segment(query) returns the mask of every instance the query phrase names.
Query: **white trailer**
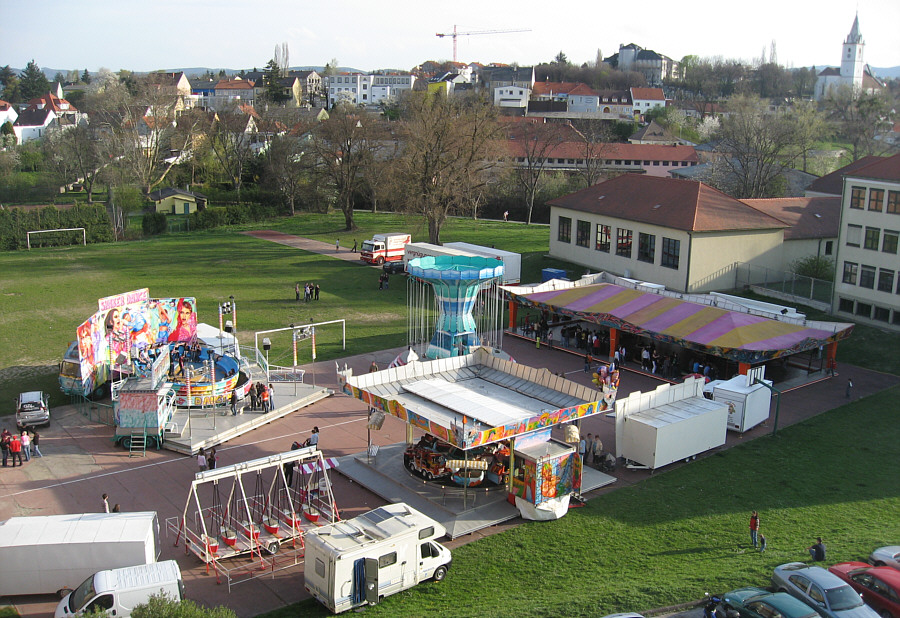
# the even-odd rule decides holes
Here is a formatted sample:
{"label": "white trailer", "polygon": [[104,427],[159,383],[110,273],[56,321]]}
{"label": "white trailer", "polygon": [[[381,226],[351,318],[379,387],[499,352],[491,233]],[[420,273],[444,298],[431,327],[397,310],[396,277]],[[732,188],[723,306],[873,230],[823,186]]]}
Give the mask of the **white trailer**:
{"label": "white trailer", "polygon": [[712,389],[712,399],[727,405],[729,410],[728,415],[727,428],[742,433],[766,421],[770,415],[771,397],[771,391],[761,384],[748,384],[748,378],[744,375],[739,375],[729,380],[717,382]]}
{"label": "white trailer", "polygon": [[403,258],[404,264],[408,264],[411,259],[426,257],[457,256],[468,257],[484,257],[484,256],[473,252],[451,247],[448,245],[437,245],[421,242],[423,243],[410,243],[406,245]]}
{"label": "white trailer", "polygon": [[15,517],[0,524],[0,564],[4,565],[3,573],[0,577],[0,595],[50,594],[70,591],[98,571],[123,567],[154,563],[159,555],[159,526],[156,512],[136,512],[132,513],[96,513],[49,516]]}
{"label": "white trailer", "polygon": [[340,521],[314,530],[306,534],[305,575],[305,589],[332,612],[337,613],[368,604],[375,604],[384,597],[405,590],[428,578],[442,582],[451,564],[451,552],[435,540],[447,533],[441,524],[403,503],[385,505],[346,521]]}
{"label": "white trailer", "polygon": [[518,284],[521,280],[521,254],[489,247],[482,246],[464,242],[453,242],[445,244],[446,247],[452,247],[473,253],[477,255],[496,258],[502,261],[504,267],[504,271],[502,283],[506,285]]}
{"label": "white trailer", "polygon": [[728,407],[725,403],[708,400],[702,396],[703,379],[688,378],[685,383],[677,385],[663,385],[649,393],[636,392],[623,399],[616,400],[616,445],[617,455],[652,470],[680,460],[689,460],[698,454],[725,444]]}

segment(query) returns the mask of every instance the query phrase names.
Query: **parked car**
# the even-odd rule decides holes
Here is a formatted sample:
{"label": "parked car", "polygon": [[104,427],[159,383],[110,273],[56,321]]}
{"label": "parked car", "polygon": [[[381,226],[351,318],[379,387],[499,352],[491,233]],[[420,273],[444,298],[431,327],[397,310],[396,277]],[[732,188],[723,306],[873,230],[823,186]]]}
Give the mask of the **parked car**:
{"label": "parked car", "polygon": [[406,269],[406,265],[404,261],[400,261],[386,262],[383,265],[383,269],[386,273],[391,274],[395,274],[404,273]]}
{"label": "parked car", "polygon": [[775,590],[788,593],[812,607],[825,618],[878,618],[878,614],[866,604],[854,589],[834,574],[821,567],[815,566],[800,562],[794,562],[781,565],[775,568],[772,577],[772,582]]}
{"label": "parked car", "polygon": [[884,618],[900,618],[900,571],[887,566],[872,566],[862,562],[844,562],[832,566],[828,570],[850,584],[862,597],[864,601]]}
{"label": "parked car", "polygon": [[41,391],[32,391],[19,394],[15,401],[16,407],[16,425],[20,428],[31,427],[41,425],[48,425],[50,421],[49,402],[48,396]]}
{"label": "parked car", "polygon": [[876,566],[887,566],[892,567],[895,569],[900,569],[900,546],[885,546],[874,550],[868,559]]}
{"label": "parked car", "polygon": [[726,593],[722,598],[722,605],[727,613],[734,609],[742,618],[771,618],[778,616],[785,618],[818,618],[817,611],[805,603],[784,592],[777,592],[773,593],[760,588],[752,587],[745,587]]}

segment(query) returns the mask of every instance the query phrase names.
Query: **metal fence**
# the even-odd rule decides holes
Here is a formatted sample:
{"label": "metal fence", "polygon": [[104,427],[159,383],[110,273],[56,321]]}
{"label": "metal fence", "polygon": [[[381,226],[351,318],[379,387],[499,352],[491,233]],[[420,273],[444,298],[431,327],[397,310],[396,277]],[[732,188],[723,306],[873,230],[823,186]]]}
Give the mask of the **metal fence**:
{"label": "metal fence", "polygon": [[744,263],[737,263],[735,276],[736,288],[750,288],[761,294],[783,300],[805,304],[824,311],[830,310],[834,285],[832,281],[817,279],[790,272],[776,270]]}

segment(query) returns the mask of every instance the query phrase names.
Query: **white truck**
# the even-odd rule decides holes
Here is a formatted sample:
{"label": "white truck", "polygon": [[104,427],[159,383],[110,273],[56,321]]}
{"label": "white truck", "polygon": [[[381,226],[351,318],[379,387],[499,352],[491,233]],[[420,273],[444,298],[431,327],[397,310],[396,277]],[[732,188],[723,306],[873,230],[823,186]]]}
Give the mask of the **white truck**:
{"label": "white truck", "polygon": [[384,597],[407,589],[424,580],[431,579],[440,582],[445,578],[451,563],[451,552],[435,540],[447,533],[441,524],[403,503],[383,506],[349,520],[336,522],[306,533],[305,576],[305,588],[315,598],[332,612],[337,613],[368,604],[376,604]]}
{"label": "white truck", "polygon": [[162,562],[100,571],[88,577],[83,583],[61,600],[55,612],[55,618],[66,618],[89,612],[105,611],[109,615],[119,618],[129,616],[137,605],[148,603],[152,595],[162,596],[175,601],[181,601],[184,596],[184,586],[180,569],[174,559]]}
{"label": "white truck", "polygon": [[[704,387],[704,397],[710,392],[710,398],[715,401],[725,403],[729,407],[727,429],[742,433],[768,420],[770,414],[771,398],[771,391],[761,384],[748,384],[747,375],[739,375],[729,380],[711,382]],[[771,386],[771,381],[765,381]]]}
{"label": "white truck", "polygon": [[0,581],[0,596],[13,595],[66,593],[79,585],[88,577],[101,570],[154,563],[159,555],[159,526],[156,512],[135,512],[131,513],[95,513],[48,516],[14,517],[0,524],[0,564],[5,565]]}
{"label": "white truck", "polygon": [[375,234],[372,239],[363,241],[360,252],[360,258],[365,262],[372,264],[382,265],[386,262],[397,261],[403,260],[405,247],[411,240],[410,234],[402,233],[389,233],[385,234]]}
{"label": "white truck", "polygon": [[489,247],[482,246],[464,242],[451,242],[444,245],[448,247],[459,249],[473,253],[477,255],[488,257],[493,257],[501,260],[504,266],[504,272],[502,281],[504,285],[509,285],[521,283],[521,254]]}

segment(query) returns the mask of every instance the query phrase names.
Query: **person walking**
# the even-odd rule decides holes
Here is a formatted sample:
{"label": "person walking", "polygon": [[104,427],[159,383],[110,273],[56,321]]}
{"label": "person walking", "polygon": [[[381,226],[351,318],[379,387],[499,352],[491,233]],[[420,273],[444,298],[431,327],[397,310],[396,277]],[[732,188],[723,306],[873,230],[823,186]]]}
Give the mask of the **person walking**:
{"label": "person walking", "polygon": [[314,426],[311,433],[310,437],[305,441],[304,446],[317,446],[319,441],[319,428],[316,426]]}
{"label": "person walking", "polygon": [[358,243],[357,244],[357,239],[354,239],[354,240],[351,252],[354,253],[358,252],[357,251]]}
{"label": "person walking", "polygon": [[108,494],[104,493],[103,495],[102,493],[102,502],[103,512],[108,513],[110,512],[110,508],[108,498]]}
{"label": "person walking", "polygon": [[590,354],[591,353],[589,353],[585,355],[584,360],[584,373],[590,373],[591,368],[592,364],[592,358]]}
{"label": "person walking", "polygon": [[269,392],[265,385],[261,385],[261,389],[260,393],[261,399],[261,405],[263,413],[268,413],[269,409]]}
{"label": "person walking", "polygon": [[274,411],[275,406],[274,397],[274,388],[272,384],[269,384],[267,390],[268,394],[269,412]]}
{"label": "person walking", "polygon": [[750,537],[752,545],[755,549],[758,545],[758,537],[760,521],[757,511],[753,511],[751,515],[749,523]]}
{"label": "person walking", "polygon": [[201,447],[197,456],[197,462],[200,472],[208,471],[208,463],[207,456],[205,452],[205,449]]}
{"label": "person walking", "polygon": [[765,551],[767,546],[767,540],[764,534],[760,534],[759,537],[759,550],[761,553]]}
{"label": "person walking", "polygon": [[846,389],[846,398],[850,400],[851,396],[853,385],[852,379],[848,379]]}
{"label": "person walking", "polygon": [[208,469],[212,470],[216,469],[218,458],[215,447],[213,447],[207,455],[207,459]]}
{"label": "person walking", "polygon": [[27,430],[23,429],[21,433],[21,437],[20,439],[22,446],[22,451],[24,454],[26,462],[29,462],[31,458],[31,439],[29,435]]}
{"label": "person walking", "polygon": [[40,451],[39,446],[39,442],[40,434],[36,429],[32,431],[31,443],[32,449],[34,453],[37,457],[43,457]]}
{"label": "person walking", "polygon": [[340,239],[336,239],[335,244],[335,251],[336,253],[340,251]]}
{"label": "person walking", "polygon": [[812,560],[818,562],[822,562],[826,560],[826,547],[823,541],[822,537],[817,537],[817,542],[808,548],[807,549],[811,556]]}
{"label": "person walking", "polygon": [[389,276],[386,272],[384,275],[384,289],[387,290],[389,289]]}
{"label": "person walking", "polygon": [[385,274],[381,273],[378,280],[379,285],[377,289],[382,290],[384,289],[384,275]]}
{"label": "person walking", "polygon": [[20,438],[17,434],[13,434],[10,439],[9,448],[12,459],[12,467],[16,467],[16,460],[21,467],[24,465],[22,459],[22,446]]}
{"label": "person walking", "polygon": [[503,212],[503,218],[504,222],[507,222],[509,213],[508,210]]}
{"label": "person walking", "polygon": [[236,407],[237,403],[237,396],[236,391],[233,390],[231,394],[230,403],[230,407],[232,416],[237,416],[237,411]]}

